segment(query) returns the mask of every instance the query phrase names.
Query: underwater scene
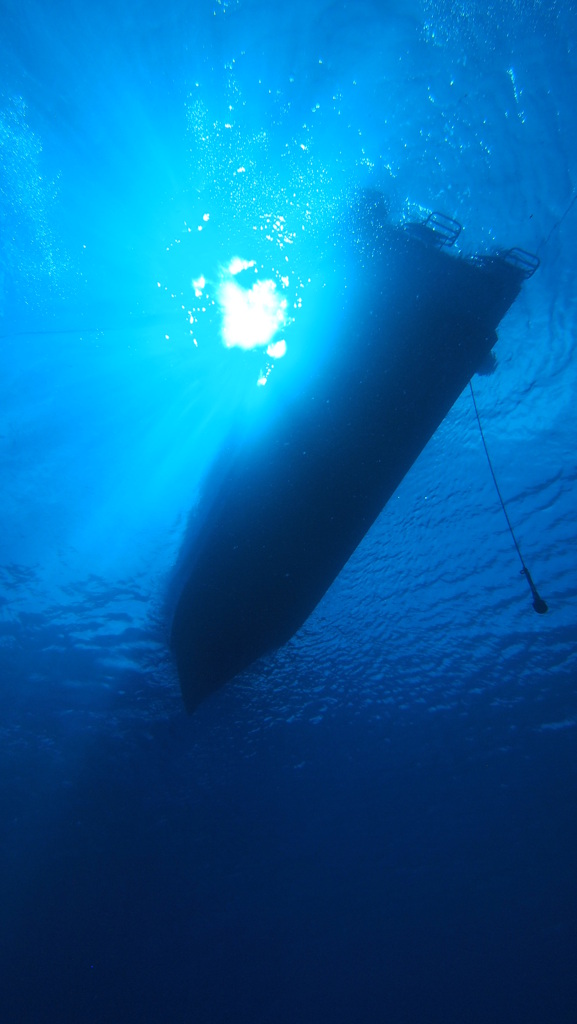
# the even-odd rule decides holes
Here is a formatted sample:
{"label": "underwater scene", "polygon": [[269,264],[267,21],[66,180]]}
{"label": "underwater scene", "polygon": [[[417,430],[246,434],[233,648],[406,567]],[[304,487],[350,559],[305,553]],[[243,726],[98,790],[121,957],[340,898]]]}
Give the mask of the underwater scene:
{"label": "underwater scene", "polygon": [[0,1020],[5,1024],[574,1024],[577,1018],[577,6],[560,0],[370,0],[273,4],[258,0],[126,0],[0,0]]}

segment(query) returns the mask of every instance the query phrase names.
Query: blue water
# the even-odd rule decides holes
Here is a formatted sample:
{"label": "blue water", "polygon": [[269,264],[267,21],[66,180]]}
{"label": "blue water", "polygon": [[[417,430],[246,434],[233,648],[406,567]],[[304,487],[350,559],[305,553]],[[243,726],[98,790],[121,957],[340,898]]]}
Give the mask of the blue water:
{"label": "blue water", "polygon": [[[0,1019],[5,1024],[156,1022],[470,1024],[573,1024],[577,1019],[577,351],[577,115],[577,7],[553,0],[397,2],[271,4],[256,0],[180,3],[1,0],[0,43]],[[170,575],[203,479],[231,432],[258,428],[259,377],[283,373],[283,360],[223,346],[219,285],[233,256],[252,261],[287,301],[286,346],[314,316],[333,219],[360,187],[383,191],[395,221],[438,208],[463,223],[463,253],[517,244],[539,254],[542,263],[499,328],[497,372],[474,382],[486,439],[522,552],[550,612],[537,617],[490,477],[469,395],[463,395],[312,617],[294,639],[186,718],[167,644]]]}

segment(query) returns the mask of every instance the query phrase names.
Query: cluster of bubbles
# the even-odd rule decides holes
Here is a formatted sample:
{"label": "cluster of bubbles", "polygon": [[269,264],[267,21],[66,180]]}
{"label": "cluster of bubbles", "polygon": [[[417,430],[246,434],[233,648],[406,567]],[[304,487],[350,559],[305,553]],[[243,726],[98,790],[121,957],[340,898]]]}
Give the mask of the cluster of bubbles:
{"label": "cluster of bubbles", "polygon": [[34,306],[42,290],[55,285],[60,276],[63,260],[49,226],[49,216],[57,194],[56,182],[44,176],[42,168],[42,145],[29,124],[26,105],[21,96],[7,97],[0,111],[0,314],[4,312],[5,295],[17,293],[27,306]]}
{"label": "cluster of bubbles", "polygon": [[507,40],[521,29],[529,33],[543,31],[559,22],[567,12],[567,5],[560,0],[512,0],[506,4],[478,2],[467,0],[424,0],[423,8],[424,16],[423,28],[426,39],[431,43],[442,46],[456,42],[467,47],[482,40],[485,48],[499,48],[501,40]]}
{"label": "cluster of bubbles", "polygon": [[276,359],[281,358],[289,343],[287,335],[301,308],[315,267],[322,262],[323,249],[343,194],[343,183],[337,184],[325,165],[315,157],[312,129],[306,123],[280,143],[264,127],[251,128],[250,114],[239,87],[231,74],[221,109],[215,113],[198,85],[188,98],[187,119],[190,187],[185,204],[182,230],[167,247],[166,280],[157,282],[179,306],[189,337],[196,347],[214,342],[215,334],[226,347],[264,348],[266,356],[258,380],[264,383]]}

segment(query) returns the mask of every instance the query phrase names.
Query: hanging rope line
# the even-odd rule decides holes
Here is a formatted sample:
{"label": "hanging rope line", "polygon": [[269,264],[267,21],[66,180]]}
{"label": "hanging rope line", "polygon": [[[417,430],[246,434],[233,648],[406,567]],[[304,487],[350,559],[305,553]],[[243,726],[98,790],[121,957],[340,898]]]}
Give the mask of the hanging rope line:
{"label": "hanging rope line", "polygon": [[552,235],[563,222],[577,201],[577,192],[575,192],[566,209],[559,219],[554,223],[545,239],[540,244],[537,249],[537,255],[548,243]]}
{"label": "hanging rope line", "polygon": [[[478,425],[486,457],[493,481],[513,542],[521,563],[521,574],[526,577],[533,600],[533,608],[539,614],[545,614],[548,610],[548,606],[538,593],[528,568],[525,563],[514,532],[496,477],[487,446],[471,381],[468,382]],[[538,255],[541,251],[547,245],[555,231],[559,228],[577,202],[577,191],[575,191],[563,213],[550,229],[547,235],[541,242],[536,251]]]}
{"label": "hanging rope line", "polygon": [[479,414],[475,396],[471,380],[469,386],[478,425],[486,457],[493,481],[513,542],[521,563],[521,574],[526,577],[533,599],[533,609],[539,614],[544,614],[548,611],[548,607],[546,603],[540,596],[536,588],[529,571],[525,563],[510,520],[497,480],[487,446]]}
{"label": "hanging rope line", "polygon": [[[547,604],[540,596],[525,563],[516,538],[496,477],[487,446],[471,381],[468,382],[478,425],[486,457],[493,481],[513,542],[521,563],[521,574],[526,577],[533,600],[533,608],[539,614],[545,614],[548,610]],[[541,242],[536,251],[538,255],[543,248],[547,245],[555,231],[559,228],[577,202],[577,191],[575,191],[563,213],[550,229],[547,235]]]}

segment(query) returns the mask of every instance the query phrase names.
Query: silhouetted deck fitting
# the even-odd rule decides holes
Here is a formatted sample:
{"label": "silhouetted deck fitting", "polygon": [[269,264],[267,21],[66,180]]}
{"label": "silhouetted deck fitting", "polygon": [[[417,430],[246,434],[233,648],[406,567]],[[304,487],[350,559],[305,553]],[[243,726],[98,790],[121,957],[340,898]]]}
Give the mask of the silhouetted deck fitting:
{"label": "silhouetted deck fitting", "polygon": [[438,211],[434,211],[428,215],[423,225],[428,228],[432,234],[434,243],[440,247],[452,247],[462,230],[461,224],[456,220]]}
{"label": "silhouetted deck fitting", "polygon": [[509,263],[519,269],[523,275],[524,279],[530,279],[540,266],[540,259],[534,254],[518,247],[514,247],[501,253],[502,257]]}

